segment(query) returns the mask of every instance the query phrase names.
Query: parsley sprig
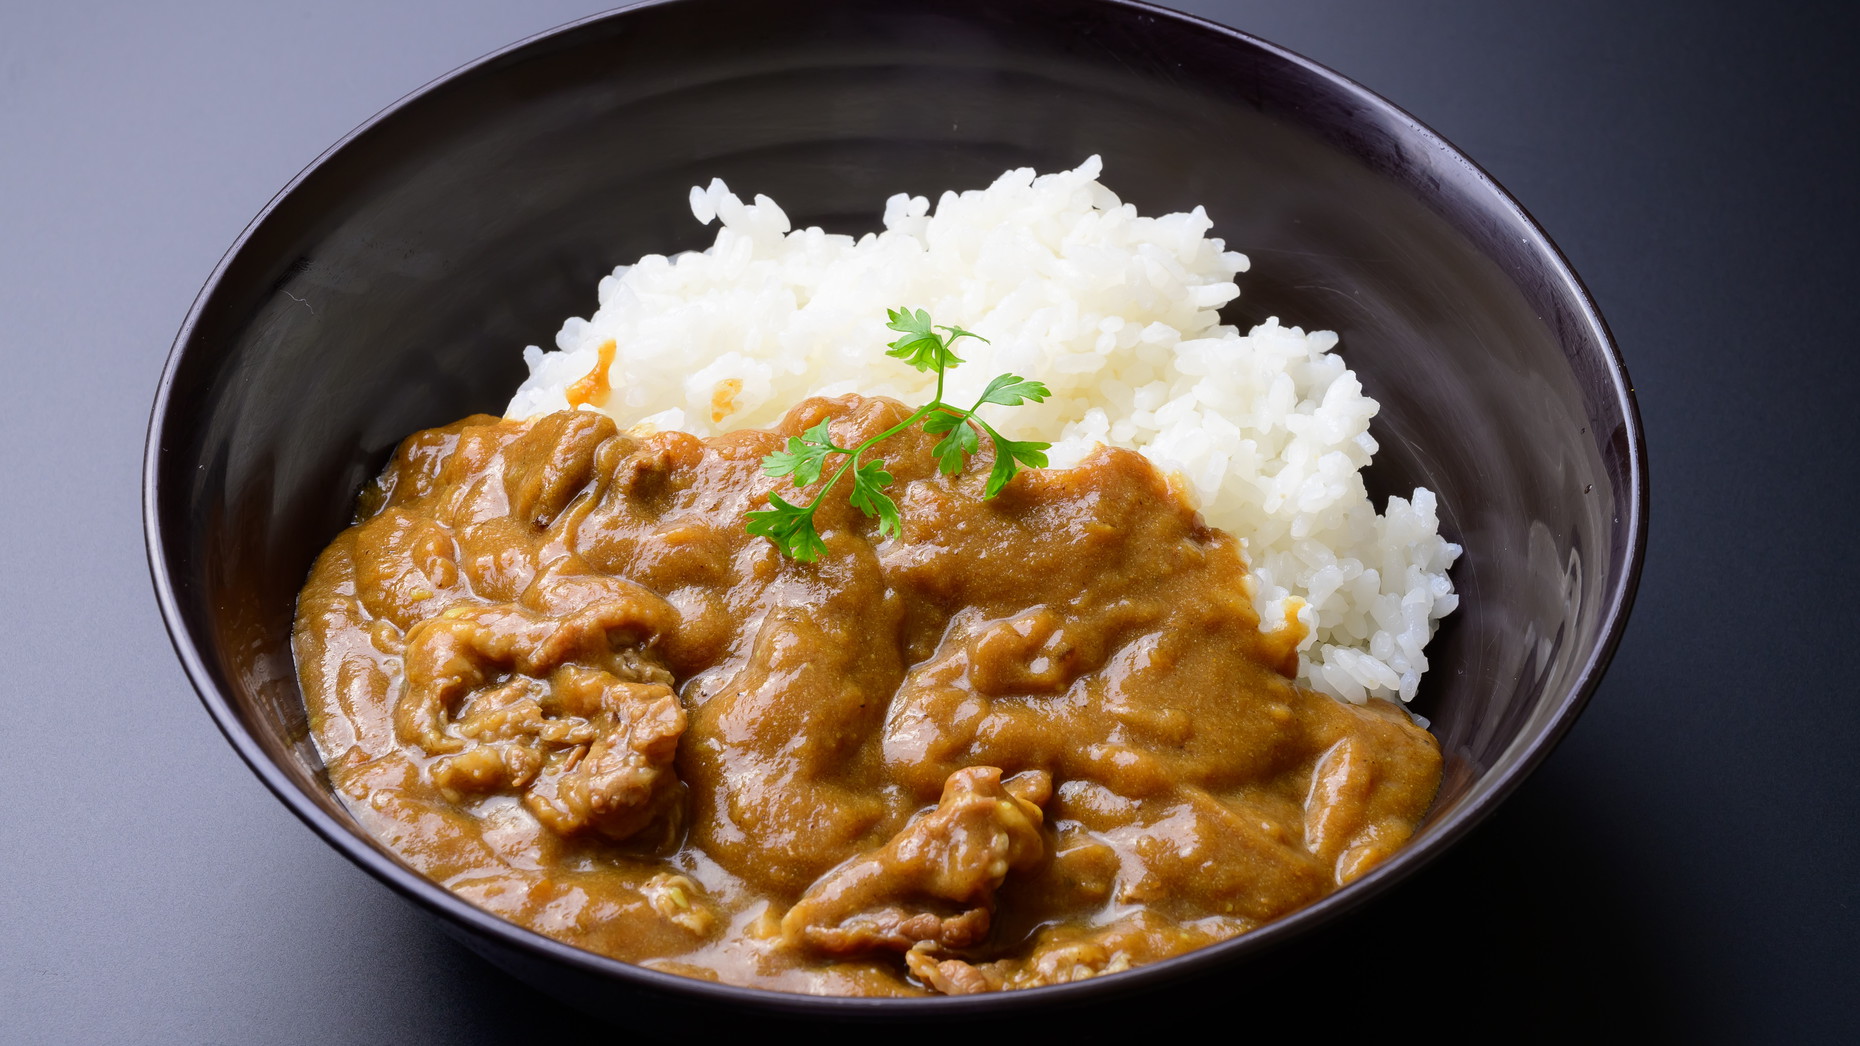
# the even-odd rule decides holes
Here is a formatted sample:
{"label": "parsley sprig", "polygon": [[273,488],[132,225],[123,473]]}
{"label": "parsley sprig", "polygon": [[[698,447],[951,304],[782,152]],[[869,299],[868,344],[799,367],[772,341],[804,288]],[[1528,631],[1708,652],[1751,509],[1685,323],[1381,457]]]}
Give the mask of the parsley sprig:
{"label": "parsley sprig", "polygon": [[768,538],[785,554],[801,562],[813,562],[827,550],[814,524],[814,514],[839,479],[851,474],[850,503],[868,517],[877,517],[880,535],[894,538],[902,532],[896,504],[884,490],[894,482],[882,459],[859,460],[869,449],[922,421],[925,433],[944,437],[932,448],[942,474],[955,474],[980,447],[980,435],[986,434],[995,448],[995,460],[984,489],[984,499],[994,498],[1022,467],[1046,467],[1048,442],[1008,440],[974,413],[984,405],[1016,406],[1045,400],[1050,392],[1043,383],[1007,373],[991,380],[973,406],[964,409],[943,401],[946,372],[964,362],[951,347],[961,338],[987,339],[959,327],[934,324],[925,309],[888,310],[888,328],[903,335],[888,344],[887,354],[925,372],[936,372],[936,397],[895,426],[851,448],[833,443],[829,417],[789,440],[784,449],[767,455],[761,464],[765,475],[790,478],[796,487],[809,487],[827,473],[829,457],[844,457],[810,503],[795,506],[772,491],[769,509],[747,513],[747,533]]}

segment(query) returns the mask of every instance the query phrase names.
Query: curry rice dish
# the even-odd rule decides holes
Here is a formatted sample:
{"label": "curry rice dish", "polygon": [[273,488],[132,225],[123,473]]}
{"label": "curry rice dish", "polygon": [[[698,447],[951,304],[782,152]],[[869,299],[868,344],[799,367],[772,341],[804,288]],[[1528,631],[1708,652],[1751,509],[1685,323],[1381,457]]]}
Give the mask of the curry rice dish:
{"label": "curry rice dish", "polygon": [[992,491],[996,443],[983,437],[963,468],[940,467],[936,435],[914,426],[880,442],[896,532],[841,493],[818,500],[819,558],[803,563],[744,523],[798,486],[766,472],[766,459],[824,431],[838,447],[857,447],[912,415],[896,398],[848,394],[804,399],[774,425],[706,436],[620,424],[594,407],[603,381],[588,381],[583,406],[523,420],[478,416],[411,436],[360,499],[356,522],[320,556],[300,597],[295,646],[313,729],[334,784],[364,827],[422,873],[496,915],[583,948],[667,972],[785,991],[870,995],[955,994],[1055,984],[1118,971],[1236,936],[1332,892],[1400,848],[1425,815],[1440,782],[1439,746],[1396,702],[1341,700],[1295,682],[1313,637],[1295,615],[1262,631],[1258,583],[1235,536],[1206,524],[1185,484],[1133,449],[1097,445],[1069,468],[1026,468]]}

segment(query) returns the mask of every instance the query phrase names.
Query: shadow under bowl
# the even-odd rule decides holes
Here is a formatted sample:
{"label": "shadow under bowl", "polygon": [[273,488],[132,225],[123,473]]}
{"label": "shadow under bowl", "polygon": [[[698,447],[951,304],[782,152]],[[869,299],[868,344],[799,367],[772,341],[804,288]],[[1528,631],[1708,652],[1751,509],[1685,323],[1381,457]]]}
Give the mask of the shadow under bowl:
{"label": "shadow under bowl", "polygon": [[[1631,389],[1601,317],[1554,246],[1523,210],[1470,161],[1403,112],[1341,76],[1245,34],[1144,5],[1113,0],[680,0],[625,9],[543,34],[453,72],[379,114],[304,170],[243,233],[201,291],[177,338],[154,404],[145,463],[144,513],[154,585],[178,653],[209,711],[257,775],[319,835],[495,962],[550,992],[596,1012],[647,994],[667,1020],[751,1015],[912,1019],[1024,1012],[1125,992],[1232,965],[1353,907],[1441,852],[1514,788],[1570,726],[1614,651],[1637,580],[1646,519],[1645,457]],[[1446,776],[1430,820],[1399,855],[1335,895],[1244,937],[1125,974],[1037,991],[951,999],[867,1000],[784,995],[673,977],[594,955],[501,921],[415,873],[361,831],[332,791],[309,733],[289,641],[295,597],[316,554],[349,522],[355,492],[408,433],[479,411],[498,413],[523,375],[520,347],[548,343],[563,317],[591,310],[595,285],[616,263],[706,246],[710,233],[688,217],[686,191],[713,178],[778,199],[797,226],[869,231],[889,194],[984,186],[1007,167],[1067,168],[1100,153],[1107,184],[1147,215],[1205,206],[1218,235],[1255,262],[1226,318],[1245,327],[1269,317],[1341,334],[1343,354],[1382,409],[1372,430],[1382,448],[1369,480],[1377,498],[1426,486],[1438,494],[1443,532],[1467,550],[1452,572],[1462,603],[1435,639],[1420,701],[1446,754]]]}

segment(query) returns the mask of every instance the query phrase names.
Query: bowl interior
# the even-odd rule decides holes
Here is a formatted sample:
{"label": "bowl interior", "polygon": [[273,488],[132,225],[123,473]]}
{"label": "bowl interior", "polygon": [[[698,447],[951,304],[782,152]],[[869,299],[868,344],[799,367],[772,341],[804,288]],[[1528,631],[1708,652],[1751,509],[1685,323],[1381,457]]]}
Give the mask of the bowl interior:
{"label": "bowl interior", "polygon": [[[287,641],[295,597],[313,557],[349,520],[354,493],[405,434],[476,411],[498,412],[522,375],[521,347],[549,343],[562,317],[592,311],[596,281],[621,261],[704,246],[714,233],[689,218],[686,190],[721,175],[739,192],[774,196],[797,224],[853,233],[874,228],[887,195],[983,186],[1009,166],[1056,170],[1101,153],[1106,183],[1147,215],[1204,205],[1226,243],[1254,260],[1229,318],[1244,326],[1267,318],[1341,333],[1341,352],[1383,407],[1372,429],[1382,446],[1370,482],[1377,496],[1428,486],[1438,494],[1445,533],[1467,549],[1453,573],[1463,603],[1435,640],[1421,703],[1447,753],[1447,777],[1430,823],[1406,852],[1352,891],[1426,858],[1516,780],[1568,724],[1609,653],[1631,589],[1640,533],[1640,457],[1631,401],[1599,320],[1543,235],[1472,166],[1396,110],[1308,63],[1237,35],[1149,8],[1100,0],[821,2],[798,0],[684,0],[597,19],[492,56],[376,118],[307,172],[252,226],[203,292],[181,334],[152,424],[148,476],[152,562],[179,651],[227,734],[285,801],[356,858],[375,851],[331,795],[309,736]],[[427,884],[393,883],[456,917],[464,905]],[[1322,917],[1324,904],[1271,929]]]}

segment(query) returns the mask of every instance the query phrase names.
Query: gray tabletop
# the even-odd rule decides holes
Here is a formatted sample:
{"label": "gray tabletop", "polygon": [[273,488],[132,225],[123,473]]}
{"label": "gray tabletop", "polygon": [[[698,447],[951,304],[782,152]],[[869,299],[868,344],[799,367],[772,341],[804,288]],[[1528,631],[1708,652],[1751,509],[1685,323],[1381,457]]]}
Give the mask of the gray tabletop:
{"label": "gray tabletop", "polygon": [[[1539,218],[1595,293],[1634,374],[1650,445],[1653,511],[1645,580],[1623,645],[1591,708],[1543,769],[1463,846],[1316,943],[1289,952],[1237,998],[1168,1000],[1173,1013],[1232,1015],[1234,1005],[1322,1015],[1354,1028],[1395,1010],[1444,1039],[1634,1031],[1658,1040],[1860,1041],[1860,784],[1856,628],[1854,339],[1856,92],[1851,20],[1834,5],[1422,0],[1182,1],[1175,6],[1249,30],[1338,69],[1407,108],[1485,166]],[[602,8],[598,0],[11,2],[0,7],[0,337],[12,399],[0,413],[5,663],[0,743],[0,1040],[30,1042],[461,1043],[607,1031],[503,977],[319,841],[268,794],[217,733],[176,664],[150,591],[138,514],[140,456],[149,404],[176,325],[224,249],[278,188],[345,131],[406,92],[487,50]],[[1150,1002],[1107,1014],[1107,1026],[1155,1022]]]}

